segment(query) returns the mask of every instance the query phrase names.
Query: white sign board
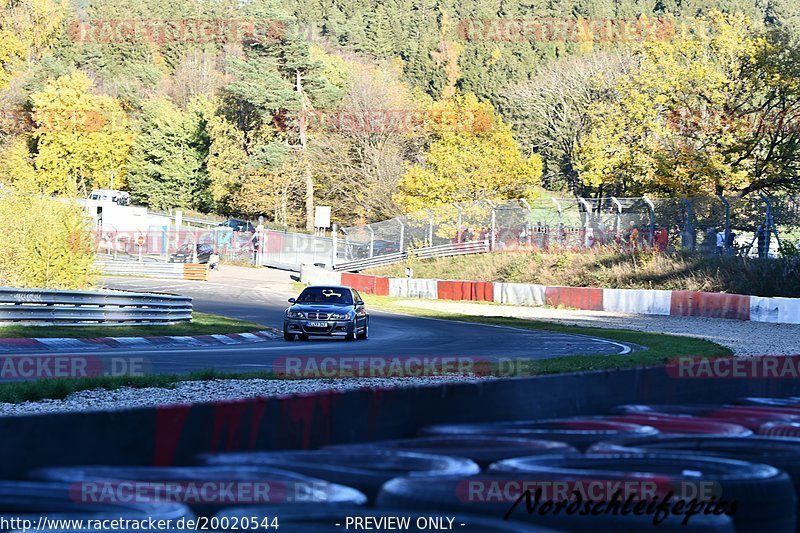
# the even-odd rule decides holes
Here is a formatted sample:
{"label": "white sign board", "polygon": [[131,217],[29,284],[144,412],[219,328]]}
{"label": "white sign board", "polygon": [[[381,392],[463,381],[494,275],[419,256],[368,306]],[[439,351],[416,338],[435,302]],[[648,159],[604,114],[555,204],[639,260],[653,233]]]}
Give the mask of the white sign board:
{"label": "white sign board", "polygon": [[330,228],[331,224],[331,206],[315,206],[314,226],[317,228]]}

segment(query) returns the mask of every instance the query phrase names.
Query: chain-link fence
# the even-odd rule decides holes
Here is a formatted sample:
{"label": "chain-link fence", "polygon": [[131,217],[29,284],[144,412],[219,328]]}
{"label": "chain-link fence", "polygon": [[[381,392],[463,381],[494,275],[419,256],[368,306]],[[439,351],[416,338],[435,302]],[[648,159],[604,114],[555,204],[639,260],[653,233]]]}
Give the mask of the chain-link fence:
{"label": "chain-link fence", "polygon": [[625,249],[650,248],[662,251],[684,249],[716,254],[756,257],[778,257],[782,243],[800,246],[800,199],[788,196],[751,195],[743,198],[709,197],[681,198],[577,198],[541,197],[531,200],[492,202],[487,200],[435,208],[376,223],[342,229],[341,256],[345,259],[367,258],[426,246],[486,240],[494,251],[523,248],[546,249],[555,247],[582,249],[598,246],[615,246]]}

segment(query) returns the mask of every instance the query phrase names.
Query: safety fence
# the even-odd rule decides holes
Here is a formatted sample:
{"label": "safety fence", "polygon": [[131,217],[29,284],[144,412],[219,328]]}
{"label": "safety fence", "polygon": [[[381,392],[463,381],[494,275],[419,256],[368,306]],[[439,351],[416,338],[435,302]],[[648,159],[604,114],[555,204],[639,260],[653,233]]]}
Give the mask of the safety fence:
{"label": "safety fence", "polygon": [[608,245],[625,251],[648,248],[664,252],[676,250],[694,250],[702,253],[767,258],[794,253],[800,248],[800,199],[788,196],[752,196],[738,198],[716,197],[675,198],[580,198],[541,197],[497,202],[486,200],[438,207],[371,224],[340,228],[335,225],[325,236],[261,228],[253,231],[236,231],[226,226],[213,226],[172,230],[164,225],[141,231],[108,231],[96,232],[97,253],[110,258],[135,257],[182,261],[187,256],[216,254],[221,261],[297,270],[303,265],[322,265],[344,271],[398,262],[411,250],[420,258],[483,252],[484,243],[489,251],[567,249],[577,251]]}
{"label": "safety fence", "polygon": [[0,323],[72,326],[106,324],[163,324],[192,321],[192,301],[190,297],[166,294],[140,293],[117,291],[86,291],[0,288]]}
{"label": "safety fence", "polygon": [[615,245],[625,249],[648,247],[663,251],[682,249],[741,256],[774,257],[780,255],[782,243],[800,246],[800,197],[752,195],[745,197],[650,198],[646,197],[622,198],[611,197],[597,198],[539,196],[535,198],[495,202],[488,200],[438,207],[380,222],[341,229],[344,237],[351,247],[371,256],[416,247],[487,240],[492,250],[527,248],[542,249],[557,247],[579,250],[599,246]]}
{"label": "safety fence", "polygon": [[446,300],[490,302],[513,305],[564,307],[584,310],[671,316],[690,316],[778,323],[800,324],[800,298],[762,297],[745,295],[688,291],[590,288],[586,287],[555,287],[532,284],[404,278],[390,278],[350,273],[339,273],[315,267],[302,267],[301,281],[312,284],[349,285],[367,294]]}

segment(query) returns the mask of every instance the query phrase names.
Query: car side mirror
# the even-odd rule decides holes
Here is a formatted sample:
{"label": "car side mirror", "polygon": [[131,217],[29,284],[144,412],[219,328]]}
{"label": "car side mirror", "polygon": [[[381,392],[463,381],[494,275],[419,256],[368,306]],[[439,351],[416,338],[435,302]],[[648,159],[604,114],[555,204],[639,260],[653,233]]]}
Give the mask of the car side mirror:
{"label": "car side mirror", "polygon": [[365,305],[363,301],[359,300],[360,301],[356,301],[355,304],[357,306],[361,306]]}
{"label": "car side mirror", "polygon": [[289,298],[288,301],[290,303],[296,303],[296,299],[294,298]]}

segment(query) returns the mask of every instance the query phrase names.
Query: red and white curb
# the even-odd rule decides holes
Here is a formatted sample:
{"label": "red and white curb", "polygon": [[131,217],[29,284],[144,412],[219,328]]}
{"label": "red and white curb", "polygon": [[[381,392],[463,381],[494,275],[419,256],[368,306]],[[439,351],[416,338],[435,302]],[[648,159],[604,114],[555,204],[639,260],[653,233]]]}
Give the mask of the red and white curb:
{"label": "red and white curb", "polygon": [[32,349],[49,351],[58,350],[84,350],[133,347],[201,347],[243,344],[267,341],[279,338],[279,334],[271,330],[263,330],[250,333],[215,334],[191,336],[165,336],[131,337],[71,338],[0,338],[0,353],[5,353]]}

